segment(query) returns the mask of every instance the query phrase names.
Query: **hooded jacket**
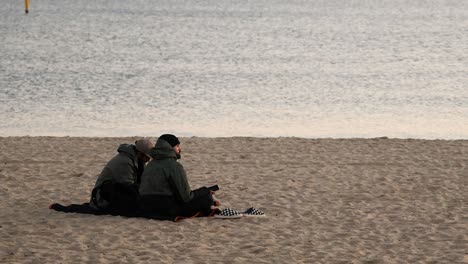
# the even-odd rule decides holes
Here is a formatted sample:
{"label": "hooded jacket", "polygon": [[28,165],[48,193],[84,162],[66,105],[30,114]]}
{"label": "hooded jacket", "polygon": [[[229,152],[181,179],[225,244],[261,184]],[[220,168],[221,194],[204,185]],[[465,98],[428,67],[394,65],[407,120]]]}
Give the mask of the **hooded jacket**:
{"label": "hooded jacket", "polygon": [[162,139],[159,139],[156,144],[155,148],[150,153],[153,159],[147,165],[141,179],[141,183],[139,189],[140,196],[173,196],[180,202],[186,203],[194,198],[194,193],[192,192],[187,179],[186,173],[182,165],[177,160],[177,156],[175,151],[168,142]]}
{"label": "hooded jacket", "polygon": [[[93,189],[93,193],[97,193],[94,203],[99,207],[104,207],[108,204],[100,197],[99,192],[100,187],[106,182],[120,183],[124,184],[129,185],[137,184],[139,175],[143,168],[139,168],[135,146],[130,144],[122,144],[117,148],[118,154],[109,161],[103,169],[98,178]],[[93,196],[92,201],[93,203]]]}
{"label": "hooded jacket", "polygon": [[103,169],[98,178],[95,185],[95,188],[101,186],[103,182],[111,180],[117,182],[121,183],[136,184],[138,177],[138,170],[139,172],[136,149],[134,145],[128,144],[121,144],[117,150],[118,154],[109,161]]}

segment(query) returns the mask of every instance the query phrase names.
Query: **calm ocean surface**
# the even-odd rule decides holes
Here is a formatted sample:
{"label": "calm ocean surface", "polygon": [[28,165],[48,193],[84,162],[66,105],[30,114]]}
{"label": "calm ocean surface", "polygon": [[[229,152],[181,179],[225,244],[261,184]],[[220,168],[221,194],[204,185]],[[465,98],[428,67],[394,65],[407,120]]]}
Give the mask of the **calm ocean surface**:
{"label": "calm ocean surface", "polygon": [[247,136],[274,137],[278,136],[317,137],[376,137],[468,139],[468,1],[378,1],[347,1],[205,0],[201,1],[185,0],[152,1],[134,0],[31,0],[29,15],[24,14],[24,0],[2,0],[0,7],[0,136],[48,135],[55,136],[154,136],[167,132],[183,136]]}

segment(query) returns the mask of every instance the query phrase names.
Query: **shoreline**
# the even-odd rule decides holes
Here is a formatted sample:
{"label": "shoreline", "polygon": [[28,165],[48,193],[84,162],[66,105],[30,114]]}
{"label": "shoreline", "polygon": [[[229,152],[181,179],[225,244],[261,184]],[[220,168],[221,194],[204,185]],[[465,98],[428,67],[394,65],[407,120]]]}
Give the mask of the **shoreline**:
{"label": "shoreline", "polygon": [[[184,139],[195,139],[199,138],[204,139],[228,139],[226,138],[239,139],[247,138],[256,139],[295,139],[318,140],[412,140],[435,141],[467,141],[468,138],[422,138],[410,137],[406,138],[381,136],[373,137],[311,137],[289,136],[224,136],[215,137],[205,136],[177,136]],[[0,135],[0,138],[66,138],[89,139],[123,139],[146,138],[156,139],[160,136],[140,136],[136,135],[132,136],[52,136],[48,135],[40,136],[32,136],[28,135],[18,136],[4,136]]]}

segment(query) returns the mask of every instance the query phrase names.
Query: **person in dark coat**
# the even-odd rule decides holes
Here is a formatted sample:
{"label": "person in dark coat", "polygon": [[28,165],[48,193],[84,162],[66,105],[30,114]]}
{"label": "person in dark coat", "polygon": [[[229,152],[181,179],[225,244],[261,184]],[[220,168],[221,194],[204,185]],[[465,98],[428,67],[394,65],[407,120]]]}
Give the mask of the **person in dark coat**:
{"label": "person in dark coat", "polygon": [[156,146],[150,152],[152,159],[148,164],[141,178],[141,183],[139,187],[140,199],[140,208],[146,213],[170,217],[189,217],[197,215],[202,215],[206,216],[212,213],[212,205],[215,203],[212,195],[214,192],[205,187],[200,188],[196,190],[192,190],[188,182],[187,176],[183,166],[178,161],[181,157],[181,152],[180,141],[176,136],[169,134],[164,134],[157,139]]}
{"label": "person in dark coat", "polygon": [[145,165],[150,159],[150,150],[154,147],[154,143],[148,139],[141,139],[132,144],[121,144],[117,150],[118,154],[111,159],[104,167],[97,179],[91,195],[90,205],[93,209],[118,213],[126,214],[137,209],[138,191],[141,176],[144,170]]}
{"label": "person in dark coat", "polygon": [[68,213],[78,213],[98,215],[104,215],[108,214],[112,215],[133,216],[140,216],[140,211],[138,207],[139,196],[138,191],[140,180],[146,164],[151,158],[149,154],[154,145],[153,141],[146,139],[141,139],[132,144],[121,144],[117,150],[118,154],[111,159],[105,166],[98,177],[92,191],[90,203],[64,205],[57,203],[50,204],[49,208],[58,211]]}

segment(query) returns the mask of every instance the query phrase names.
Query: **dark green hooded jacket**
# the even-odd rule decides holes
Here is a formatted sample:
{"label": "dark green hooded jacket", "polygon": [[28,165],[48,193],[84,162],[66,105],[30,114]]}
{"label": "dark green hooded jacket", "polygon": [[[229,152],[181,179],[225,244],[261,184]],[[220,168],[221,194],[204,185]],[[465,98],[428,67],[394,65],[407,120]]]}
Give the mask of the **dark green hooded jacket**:
{"label": "dark green hooded jacket", "polygon": [[176,153],[169,143],[161,139],[157,141],[155,148],[153,148],[150,154],[153,158],[146,167],[141,179],[141,183],[139,189],[140,196],[173,196],[180,202],[186,203],[194,198],[194,193],[192,192],[187,179],[186,173],[182,165],[178,162]]}
{"label": "dark green hooded jacket", "polygon": [[101,208],[105,208],[107,205],[107,201],[104,200],[100,194],[100,187],[106,182],[120,183],[127,185],[132,185],[137,184],[138,178],[144,168],[143,169],[144,164],[139,166],[137,159],[137,156],[135,146],[131,144],[122,144],[117,148],[118,154],[109,161],[103,169],[96,181],[93,191],[95,197],[91,199],[91,203],[95,206]]}

